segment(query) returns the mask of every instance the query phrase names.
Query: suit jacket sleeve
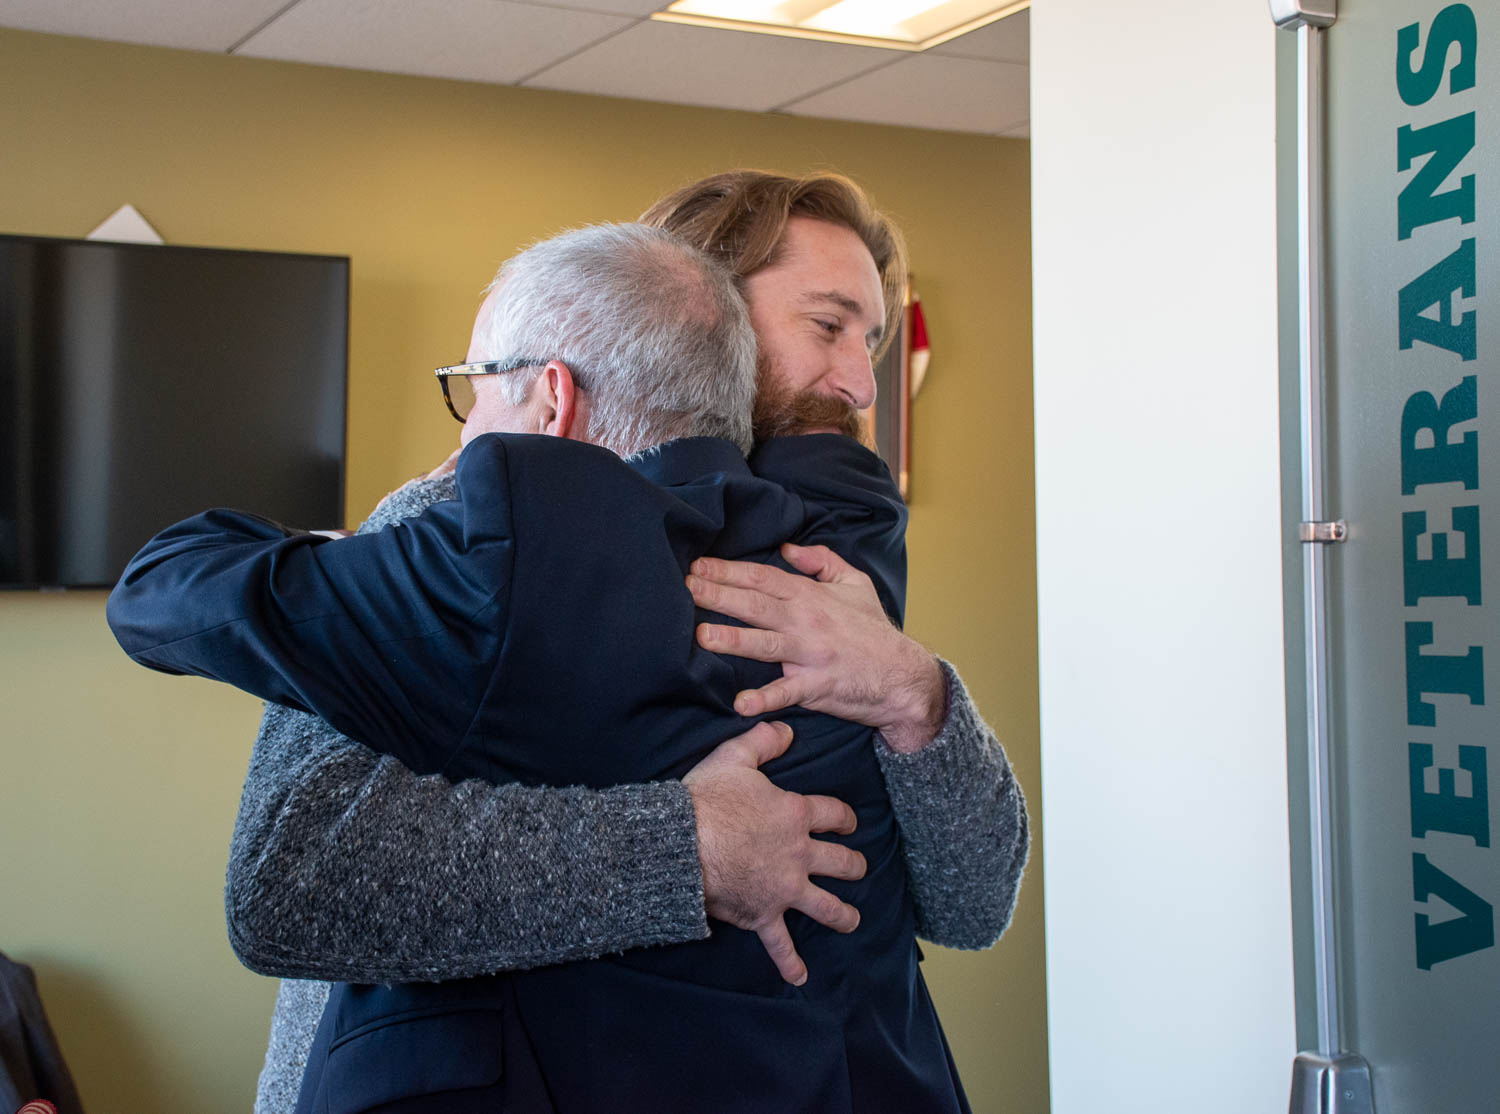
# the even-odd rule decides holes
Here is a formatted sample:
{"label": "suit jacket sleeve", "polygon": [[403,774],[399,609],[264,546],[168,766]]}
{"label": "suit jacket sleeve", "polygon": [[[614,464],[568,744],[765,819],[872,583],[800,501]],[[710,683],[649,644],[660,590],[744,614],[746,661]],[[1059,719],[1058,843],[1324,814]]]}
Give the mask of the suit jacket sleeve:
{"label": "suit jacket sleeve", "polygon": [[289,532],[270,521],[234,511],[210,511],[163,531],[134,558],[110,598],[107,615],[116,636],[133,659],[156,669],[220,679],[274,702],[317,714],[342,732],[424,771],[436,771],[461,740],[482,692],[494,657],[488,651],[503,635],[513,553],[503,439],[485,436],[472,443],[460,459],[458,477],[462,503],[439,503],[417,518],[389,530],[338,540]]}

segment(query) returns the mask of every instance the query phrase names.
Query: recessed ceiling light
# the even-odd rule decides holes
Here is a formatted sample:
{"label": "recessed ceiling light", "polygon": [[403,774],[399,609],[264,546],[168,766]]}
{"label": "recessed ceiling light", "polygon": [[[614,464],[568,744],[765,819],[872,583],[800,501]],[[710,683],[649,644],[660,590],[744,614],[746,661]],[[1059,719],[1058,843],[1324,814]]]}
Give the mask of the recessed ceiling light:
{"label": "recessed ceiling light", "polygon": [[846,43],[908,51],[922,51],[1030,7],[1031,0],[1018,0],[996,7],[997,0],[678,0],[650,17],[656,20]]}

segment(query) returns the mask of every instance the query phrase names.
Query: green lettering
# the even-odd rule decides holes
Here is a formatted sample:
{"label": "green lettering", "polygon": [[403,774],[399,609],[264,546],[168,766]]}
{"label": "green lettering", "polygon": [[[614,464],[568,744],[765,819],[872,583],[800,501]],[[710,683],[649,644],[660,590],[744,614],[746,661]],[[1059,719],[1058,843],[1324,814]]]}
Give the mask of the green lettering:
{"label": "green lettering", "polygon": [[[1401,453],[1402,495],[1412,494],[1418,486],[1462,481],[1467,491],[1478,487],[1477,431],[1466,431],[1458,443],[1451,443],[1450,427],[1477,417],[1477,377],[1470,375],[1445,393],[1440,406],[1429,392],[1417,392],[1408,399],[1403,408],[1401,420]],[[1417,438],[1422,431],[1431,431],[1434,444],[1429,448],[1417,448]]]}
{"label": "green lettering", "polygon": [[1429,156],[1398,196],[1398,239],[1408,239],[1415,228],[1457,217],[1463,224],[1472,223],[1475,216],[1474,174],[1464,175],[1458,186],[1440,193],[1436,191],[1475,146],[1475,115],[1471,112],[1419,129],[1401,125],[1397,137],[1398,171],[1406,172],[1417,157]]}
{"label": "green lettering", "polygon": [[1459,911],[1460,915],[1434,924],[1426,914],[1415,914],[1417,966],[1426,971],[1436,964],[1491,947],[1495,944],[1492,906],[1430,863],[1424,854],[1413,854],[1414,898],[1423,903],[1435,895]]}
{"label": "green lettering", "polygon": [[[1459,323],[1454,324],[1452,298],[1455,293],[1471,299],[1475,294],[1475,239],[1467,238],[1453,253],[1401,288],[1399,295],[1399,345],[1402,350],[1409,349],[1416,340],[1454,352],[1467,362],[1476,356],[1476,312],[1471,310],[1464,313]],[[1436,317],[1428,317],[1423,312],[1434,305],[1438,307]]]}
{"label": "green lettering", "polygon": [[1397,87],[1403,101],[1412,106],[1424,104],[1434,96],[1440,86],[1450,47],[1459,45],[1459,59],[1452,69],[1449,86],[1450,94],[1474,87],[1477,32],[1474,14],[1467,4],[1454,4],[1445,8],[1434,17],[1420,69],[1411,69],[1412,56],[1419,46],[1419,24],[1414,23],[1400,29],[1397,34]]}
{"label": "green lettering", "polygon": [[1485,747],[1463,745],[1459,746],[1459,767],[1470,775],[1471,789],[1467,796],[1457,795],[1455,770],[1438,767],[1438,792],[1426,792],[1424,780],[1425,770],[1433,767],[1433,747],[1425,744],[1409,743],[1409,783],[1413,838],[1422,838],[1432,831],[1469,836],[1480,847],[1490,846],[1487,786],[1487,760]]}
{"label": "green lettering", "polygon": [[1425,511],[1406,512],[1402,515],[1404,598],[1405,606],[1415,606],[1420,599],[1431,597],[1463,597],[1469,605],[1481,605],[1481,584],[1479,522],[1479,508],[1475,506],[1453,507],[1451,514],[1452,526],[1464,539],[1464,555],[1459,558],[1449,558],[1448,532],[1434,532],[1431,536],[1431,559],[1423,560],[1418,557],[1417,540],[1427,532]]}
{"label": "green lettering", "polygon": [[1405,646],[1408,723],[1415,726],[1435,726],[1435,706],[1422,698],[1423,694],[1464,694],[1472,705],[1484,705],[1483,662],[1482,647],[1470,646],[1464,655],[1421,654],[1421,648],[1433,642],[1433,624],[1429,622],[1406,622],[1405,627]]}

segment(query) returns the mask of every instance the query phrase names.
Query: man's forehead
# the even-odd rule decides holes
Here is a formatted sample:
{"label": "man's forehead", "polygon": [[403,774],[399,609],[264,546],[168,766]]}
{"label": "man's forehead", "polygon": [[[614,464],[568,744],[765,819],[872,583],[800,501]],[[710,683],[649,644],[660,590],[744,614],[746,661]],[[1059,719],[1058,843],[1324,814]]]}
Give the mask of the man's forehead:
{"label": "man's forehead", "polygon": [[869,280],[879,284],[879,270],[870,248],[855,230],[844,225],[805,217],[793,217],[788,223],[777,252],[781,262],[821,274],[828,289],[856,290]]}

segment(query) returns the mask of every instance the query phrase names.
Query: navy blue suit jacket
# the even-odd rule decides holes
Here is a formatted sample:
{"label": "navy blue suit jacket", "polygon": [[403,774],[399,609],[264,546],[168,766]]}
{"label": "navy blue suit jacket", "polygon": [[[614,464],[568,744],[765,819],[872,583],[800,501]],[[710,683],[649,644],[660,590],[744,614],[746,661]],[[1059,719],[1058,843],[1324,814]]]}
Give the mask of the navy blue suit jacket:
{"label": "navy blue suit jacket", "polygon": [[[211,676],[308,711],[420,772],[535,784],[603,786],[682,775],[718,743],[744,729],[731,704],[736,691],[772,680],[778,667],[705,653],[694,642],[697,612],[682,579],[698,555],[773,562],[781,541],[829,545],[872,576],[887,610],[899,622],[904,600],[904,507],[879,459],[843,437],[788,438],[763,445],[751,469],[728,442],[700,438],[673,442],[626,465],[596,447],[545,437],[490,435],[475,439],[459,459],[458,498],[381,533],[327,543],[236,512],[212,511],[163,532],[134,559],[110,599],[109,620],[131,657],[156,668]],[[784,984],[753,934],[717,923],[709,940],[526,972],[440,984],[334,988],[304,1084],[301,1110],[492,1109],[590,1111],[946,1111],[967,1109],[920,973],[898,836],[867,728],[800,710],[784,715],[798,734],[788,754],[765,768],[777,785],[799,792],[835,794],[856,809],[860,827],[844,841],[867,856],[866,878],[827,886],[862,910],[861,928],[844,938],[794,913],[788,924],[812,975],[802,989]]]}

